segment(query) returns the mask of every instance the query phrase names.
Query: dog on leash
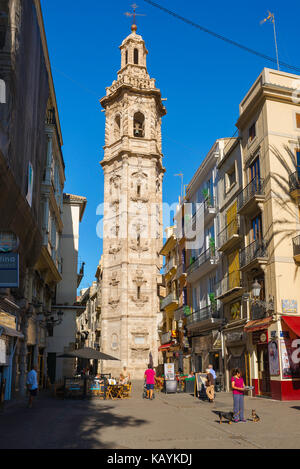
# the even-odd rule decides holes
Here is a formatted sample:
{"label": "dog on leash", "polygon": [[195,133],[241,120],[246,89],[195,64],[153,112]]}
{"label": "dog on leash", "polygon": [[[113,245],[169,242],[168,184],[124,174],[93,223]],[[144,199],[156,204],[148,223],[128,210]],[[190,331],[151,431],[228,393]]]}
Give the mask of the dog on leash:
{"label": "dog on leash", "polygon": [[257,415],[255,410],[252,410],[252,421],[254,422],[258,422],[260,421],[260,417]]}
{"label": "dog on leash", "polygon": [[219,416],[219,424],[221,424],[224,418],[225,419],[229,422],[227,423],[230,424],[233,422],[234,417],[234,413],[232,412],[225,412],[219,411],[215,413]]}

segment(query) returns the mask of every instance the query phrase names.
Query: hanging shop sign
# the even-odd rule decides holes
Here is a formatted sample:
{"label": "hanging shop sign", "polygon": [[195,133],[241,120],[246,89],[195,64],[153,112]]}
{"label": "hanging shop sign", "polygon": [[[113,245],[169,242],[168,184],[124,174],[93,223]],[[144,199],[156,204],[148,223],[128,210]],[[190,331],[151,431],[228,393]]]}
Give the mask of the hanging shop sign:
{"label": "hanging shop sign", "polygon": [[254,331],[252,334],[252,341],[253,345],[258,344],[267,344],[268,342],[268,330],[266,329],[267,330]]}
{"label": "hanging shop sign", "polygon": [[280,374],[279,353],[278,346],[278,342],[274,340],[272,340],[268,345],[269,365],[270,376],[279,376]]}
{"label": "hanging shop sign", "polygon": [[19,254],[15,253],[0,253],[0,288],[19,288]]}
{"label": "hanging shop sign", "polygon": [[293,354],[296,349],[292,345],[293,339],[281,339],[280,342],[281,352],[282,374],[283,379],[294,378],[300,378],[300,364],[295,362],[293,359]]}
{"label": "hanging shop sign", "polygon": [[297,301],[295,300],[290,300],[284,299],[286,300],[282,300],[282,311],[284,314],[287,313],[297,313]]}
{"label": "hanging shop sign", "polygon": [[9,231],[0,231],[0,253],[3,253],[16,252],[19,246],[19,239],[13,232]]}
{"label": "hanging shop sign", "polygon": [[238,342],[245,341],[245,333],[242,331],[238,331],[240,332],[230,332],[226,334],[226,341],[227,343],[234,342]]}

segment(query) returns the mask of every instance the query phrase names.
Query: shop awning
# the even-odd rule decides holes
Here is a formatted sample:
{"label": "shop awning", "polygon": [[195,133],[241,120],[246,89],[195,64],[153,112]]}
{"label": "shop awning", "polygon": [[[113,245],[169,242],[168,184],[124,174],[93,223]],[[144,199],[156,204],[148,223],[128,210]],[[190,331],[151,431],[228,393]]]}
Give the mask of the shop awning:
{"label": "shop awning", "polygon": [[158,349],[160,351],[164,350],[169,349],[169,348],[172,344],[172,342],[170,343],[168,343],[160,346]]}
{"label": "shop awning", "polygon": [[249,321],[244,328],[244,331],[249,333],[252,332],[265,329],[268,328],[273,321],[273,319],[272,317],[268,317],[266,318],[265,318],[257,320]]}
{"label": "shop awning", "polygon": [[298,317],[286,316],[282,316],[282,318],[284,321],[288,326],[296,335],[300,337],[300,318]]}
{"label": "shop awning", "polygon": [[0,324],[0,338],[1,336],[1,331],[3,328],[3,334],[8,336],[13,337],[24,338],[24,335],[20,332],[16,330]]}

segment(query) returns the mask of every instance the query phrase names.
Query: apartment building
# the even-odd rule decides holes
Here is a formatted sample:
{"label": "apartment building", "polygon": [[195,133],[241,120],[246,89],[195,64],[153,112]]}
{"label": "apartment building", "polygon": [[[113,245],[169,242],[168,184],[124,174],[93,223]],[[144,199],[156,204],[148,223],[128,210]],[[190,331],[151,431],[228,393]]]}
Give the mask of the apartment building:
{"label": "apartment building", "polygon": [[224,146],[217,163],[218,181],[217,187],[218,197],[218,234],[219,270],[219,277],[217,299],[222,304],[223,316],[222,340],[223,372],[223,383],[230,391],[230,373],[233,368],[240,368],[246,382],[249,375],[249,362],[247,354],[247,336],[244,331],[244,327],[247,321],[247,304],[243,300],[244,286],[240,266],[240,252],[243,245],[243,219],[238,215],[237,198],[243,186],[243,176],[241,158],[241,146],[239,137],[223,140]]}
{"label": "apartment building", "polygon": [[217,222],[218,204],[217,181],[217,162],[224,145],[223,140],[217,140],[202,163],[187,187],[185,207],[186,216],[190,213],[191,220],[190,224],[191,232],[186,232],[187,267],[186,265],[188,301],[192,313],[187,318],[186,325],[190,342],[192,346],[192,353],[191,366],[196,371],[202,371],[211,362],[217,371],[222,370],[220,347],[220,328],[222,323],[220,303],[217,299],[217,293],[216,289],[218,276],[219,258],[217,247]]}
{"label": "apartment building", "polygon": [[300,398],[300,367],[292,356],[296,349],[294,340],[300,337],[300,319],[299,312],[300,290],[299,253],[299,226],[300,102],[295,98],[300,76],[269,69],[264,69],[240,104],[240,114],[237,124],[241,138],[242,156],[243,188],[238,197],[237,213],[244,218],[244,240],[245,246],[240,252],[240,269],[244,279],[250,312],[250,322],[244,327],[249,339],[249,349],[251,364],[251,377],[256,394],[269,396],[283,400]]}

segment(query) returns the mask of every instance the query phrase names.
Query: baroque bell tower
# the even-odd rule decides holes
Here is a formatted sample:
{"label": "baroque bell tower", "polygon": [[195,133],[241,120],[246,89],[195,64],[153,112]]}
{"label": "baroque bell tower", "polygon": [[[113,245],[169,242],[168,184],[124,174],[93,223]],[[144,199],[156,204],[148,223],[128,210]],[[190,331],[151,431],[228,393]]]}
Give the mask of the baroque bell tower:
{"label": "baroque bell tower", "polygon": [[101,162],[104,173],[103,265],[101,312],[101,351],[119,358],[122,363],[113,361],[103,362],[103,371],[116,371],[117,377],[122,366],[126,366],[133,378],[137,379],[142,378],[151,352],[155,366],[158,360],[158,337],[157,326],[160,307],[157,292],[157,286],[160,278],[161,260],[159,254],[163,241],[162,210],[162,183],[165,170],[162,163],[161,128],[161,119],[167,112],[162,103],[160,90],[156,88],[154,79],[150,78],[147,70],[146,61],[148,52],[141,36],[136,33],[138,27],[134,23],[131,28],[132,32],[121,44],[121,66],[118,77],[106,91],[106,95],[100,102],[105,111],[106,118],[104,156]]}

